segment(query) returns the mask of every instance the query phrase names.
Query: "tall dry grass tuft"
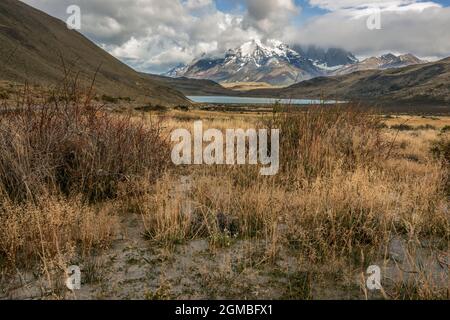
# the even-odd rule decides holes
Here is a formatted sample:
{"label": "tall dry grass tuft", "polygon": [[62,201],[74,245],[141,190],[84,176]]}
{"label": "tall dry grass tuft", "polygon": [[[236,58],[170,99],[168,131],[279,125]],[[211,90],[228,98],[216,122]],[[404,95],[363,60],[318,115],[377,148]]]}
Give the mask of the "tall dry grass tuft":
{"label": "tall dry grass tuft", "polygon": [[192,239],[207,238],[213,247],[229,246],[235,238],[254,238],[271,240],[277,235],[273,234],[278,231],[279,213],[285,205],[285,199],[286,193],[280,188],[274,189],[265,183],[256,184],[251,187],[235,185],[233,177],[224,175],[220,176],[214,176],[214,184],[210,183],[213,176],[201,174],[192,177],[189,187],[180,187],[180,181],[175,177],[169,175],[158,181],[151,192],[139,198],[138,212],[142,215],[147,237],[155,242],[167,245],[180,244]]}
{"label": "tall dry grass tuft", "polygon": [[135,202],[135,211],[141,215],[147,238],[155,242],[167,245],[179,244],[193,237],[192,218],[189,206],[188,194],[179,189],[180,181],[174,176],[166,175],[151,188],[148,188],[149,192],[138,196]]}
{"label": "tall dry grass tuft", "polygon": [[338,168],[328,177],[319,177],[291,196],[288,208],[283,216],[287,227],[286,237],[291,246],[302,249],[315,261],[343,256],[350,257],[362,249],[368,254],[375,254],[383,251],[394,237],[401,237],[413,241],[419,239],[434,239],[443,244],[450,239],[450,227],[445,199],[442,192],[442,174],[437,166],[427,175],[399,179],[387,171],[360,167],[350,172]]}
{"label": "tall dry grass tuft", "polygon": [[[450,164],[450,132],[442,130],[440,134],[438,139],[432,143],[431,150],[432,155],[436,158],[442,162],[443,166],[447,167],[447,169]],[[450,177],[447,173],[446,180],[446,193],[450,198]]]}
{"label": "tall dry grass tuft", "polygon": [[86,257],[97,249],[102,249],[110,243],[118,226],[118,221],[114,213],[113,207],[109,204],[96,208],[83,203],[80,198],[66,199],[66,198],[50,197],[39,197],[34,203],[30,202],[19,204],[4,201],[0,208],[1,223],[0,228],[0,252],[6,259],[6,268],[23,268],[30,271],[37,263],[45,268],[56,261],[63,269],[74,259]]}
{"label": "tall dry grass tuft", "polygon": [[380,124],[380,118],[370,111],[358,105],[332,106],[319,105],[310,107],[304,111],[298,108],[283,108],[275,110],[272,118],[265,120],[265,126],[280,129],[282,133],[280,142],[281,162],[284,172],[296,172],[305,178],[312,178],[332,172],[338,164],[344,165],[350,170],[355,168],[360,164],[366,164],[374,163],[386,153],[386,146],[381,137]]}

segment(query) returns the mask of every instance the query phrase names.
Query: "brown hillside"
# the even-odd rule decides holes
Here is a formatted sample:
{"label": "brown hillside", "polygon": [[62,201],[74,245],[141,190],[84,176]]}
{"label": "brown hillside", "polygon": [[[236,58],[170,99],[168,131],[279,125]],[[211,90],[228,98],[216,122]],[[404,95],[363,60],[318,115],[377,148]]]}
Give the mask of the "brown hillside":
{"label": "brown hillside", "polygon": [[439,105],[450,108],[450,57],[436,62],[395,69],[383,70],[360,71],[346,75],[326,78],[322,77],[298,83],[289,87],[280,89],[254,90],[249,93],[253,96],[270,96],[284,98],[317,98],[349,100],[361,100],[384,104],[398,103],[429,105]]}
{"label": "brown hillside", "polygon": [[1,0],[0,5],[0,80],[5,80],[24,83],[25,82],[47,85],[59,83],[64,78],[64,69],[71,69],[80,73],[81,82],[87,84],[91,82],[98,68],[100,69],[96,78],[96,90],[100,93],[116,96],[137,98],[140,100],[156,104],[172,105],[189,103],[182,93],[168,87],[162,83],[142,76],[137,72],[112,56],[79,33],[68,29],[65,23],[25,4],[16,0]]}

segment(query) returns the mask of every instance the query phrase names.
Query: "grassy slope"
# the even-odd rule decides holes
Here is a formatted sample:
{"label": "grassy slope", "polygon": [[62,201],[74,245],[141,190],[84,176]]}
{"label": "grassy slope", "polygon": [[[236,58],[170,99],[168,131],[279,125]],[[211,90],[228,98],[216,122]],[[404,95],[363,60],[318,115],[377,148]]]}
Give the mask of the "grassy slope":
{"label": "grassy slope", "polygon": [[96,70],[100,67],[96,80],[96,88],[99,92],[115,96],[130,97],[137,98],[154,103],[171,105],[188,103],[185,97],[179,92],[167,87],[161,83],[144,77],[97,46],[79,33],[74,31],[68,30],[63,22],[16,0],[1,0],[0,5],[0,80],[4,80],[42,84],[54,84],[60,82],[64,75],[63,60],[67,68],[75,66],[75,70],[79,71],[81,80],[87,85],[94,76]]}
{"label": "grassy slope", "polygon": [[270,89],[283,88],[283,86],[274,86],[264,82],[238,82],[234,83],[222,83],[221,85],[226,88],[238,91],[246,91],[260,89]]}
{"label": "grassy slope", "polygon": [[142,73],[141,75],[151,80],[160,82],[165,84],[181,92],[186,95],[223,95],[228,96],[237,94],[235,91],[225,88],[219,84],[213,81],[209,80],[204,80],[185,78],[174,78],[157,75],[149,74]]}

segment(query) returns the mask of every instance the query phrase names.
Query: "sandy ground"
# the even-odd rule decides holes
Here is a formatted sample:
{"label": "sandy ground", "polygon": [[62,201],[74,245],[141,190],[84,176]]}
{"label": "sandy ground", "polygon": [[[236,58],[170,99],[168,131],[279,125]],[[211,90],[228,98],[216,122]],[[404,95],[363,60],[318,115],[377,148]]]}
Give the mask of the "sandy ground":
{"label": "sandy ground", "polygon": [[[365,289],[366,276],[364,270],[352,269],[331,270],[325,264],[315,271],[305,266],[303,258],[294,251],[281,250],[272,261],[268,261],[266,253],[267,247],[264,240],[238,240],[230,239],[222,248],[212,247],[207,240],[197,240],[171,247],[162,247],[145,239],[143,226],[140,215],[130,215],[122,217],[120,233],[110,249],[94,257],[87,263],[81,264],[82,276],[81,290],[72,292],[68,290],[62,284],[58,295],[46,289],[46,279],[30,272],[20,273],[0,291],[0,299],[194,299],[369,299],[390,298],[382,291],[371,292]],[[382,284],[386,288],[399,282],[407,284],[412,281],[420,281],[421,274],[418,265],[433,271],[434,281],[448,287],[449,253],[431,254],[424,243],[416,256],[418,260],[411,261],[406,250],[407,244],[403,239],[392,239],[386,259],[375,263],[382,269]],[[181,177],[178,185],[173,187],[177,192],[185,193],[189,192],[190,177]],[[184,214],[190,214],[189,198],[185,200]]]}

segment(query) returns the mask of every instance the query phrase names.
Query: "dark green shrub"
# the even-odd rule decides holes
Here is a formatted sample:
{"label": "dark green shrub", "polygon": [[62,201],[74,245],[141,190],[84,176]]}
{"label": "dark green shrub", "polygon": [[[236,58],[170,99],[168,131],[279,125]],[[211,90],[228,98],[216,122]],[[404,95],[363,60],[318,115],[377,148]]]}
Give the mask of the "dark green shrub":
{"label": "dark green shrub", "polygon": [[431,152],[435,158],[441,159],[447,162],[448,163],[450,163],[450,140],[448,136],[443,136],[438,140],[432,143]]}
{"label": "dark green shrub", "polygon": [[103,102],[114,103],[114,104],[118,102],[118,100],[120,99],[116,98],[106,95],[102,95],[102,98],[101,98]]}
{"label": "dark green shrub", "polygon": [[0,98],[1,100],[5,100],[9,99],[9,94],[7,92],[1,91],[0,92]]}
{"label": "dark green shrub", "polygon": [[414,127],[411,126],[406,124],[398,124],[400,125],[395,125],[391,126],[391,129],[401,131],[410,131],[414,130]]}
{"label": "dark green shrub", "polygon": [[164,112],[168,111],[168,108],[164,106],[160,105],[152,105],[151,104],[144,106],[135,108],[135,110],[145,112],[150,112],[154,111],[159,112]]}

